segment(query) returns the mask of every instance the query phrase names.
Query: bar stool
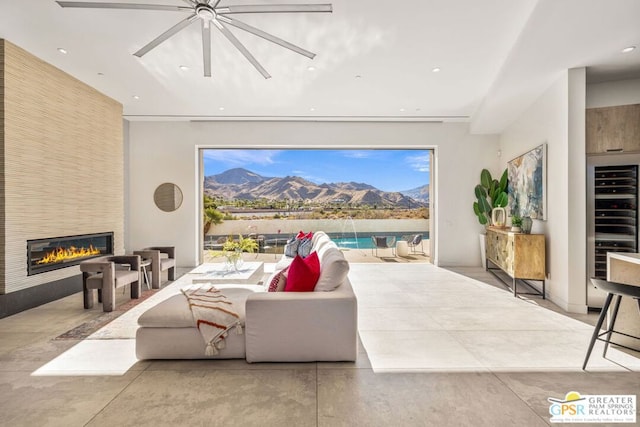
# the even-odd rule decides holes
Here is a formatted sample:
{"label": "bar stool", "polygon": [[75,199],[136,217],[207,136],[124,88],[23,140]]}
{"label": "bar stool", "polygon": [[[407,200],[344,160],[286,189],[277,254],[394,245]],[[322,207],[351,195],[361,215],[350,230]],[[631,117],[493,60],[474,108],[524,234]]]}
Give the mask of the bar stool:
{"label": "bar stool", "polygon": [[[616,333],[621,335],[640,340],[640,337],[634,336],[614,330],[616,320],[621,300],[623,296],[634,298],[638,304],[639,311],[640,313],[640,286],[636,286],[607,281],[602,279],[590,278],[594,286],[608,293],[589,345],[582,369],[585,370],[596,340],[605,342],[603,357],[605,357],[611,338],[612,333]],[[599,333],[607,314],[607,312],[614,296],[617,296],[609,325],[605,332]],[[620,347],[636,351],[638,350],[620,344],[614,343]],[[600,338],[605,335],[607,338]]]}

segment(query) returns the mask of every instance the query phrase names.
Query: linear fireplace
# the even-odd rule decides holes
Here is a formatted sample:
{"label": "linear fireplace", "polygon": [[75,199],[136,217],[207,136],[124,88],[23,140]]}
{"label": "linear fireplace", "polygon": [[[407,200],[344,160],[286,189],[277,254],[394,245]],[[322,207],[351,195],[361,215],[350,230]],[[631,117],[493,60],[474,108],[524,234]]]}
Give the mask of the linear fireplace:
{"label": "linear fireplace", "polygon": [[27,241],[28,276],[33,275],[79,264],[82,261],[100,256],[113,255],[113,232],[90,234],[31,240]]}

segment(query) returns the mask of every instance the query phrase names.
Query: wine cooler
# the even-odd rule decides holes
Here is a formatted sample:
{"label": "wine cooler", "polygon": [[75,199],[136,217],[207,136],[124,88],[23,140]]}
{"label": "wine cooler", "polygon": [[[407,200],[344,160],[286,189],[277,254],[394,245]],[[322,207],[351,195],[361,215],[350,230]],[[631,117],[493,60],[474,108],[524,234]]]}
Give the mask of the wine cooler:
{"label": "wine cooler", "polygon": [[[589,174],[590,183],[588,190],[592,198],[589,204],[590,213],[589,218],[590,231],[588,244],[589,254],[589,277],[607,279],[607,252],[638,252],[637,206],[638,198],[638,164],[620,165],[593,166]],[[598,294],[594,289],[588,289],[588,306],[596,308],[601,306],[603,294],[598,298],[592,298]]]}

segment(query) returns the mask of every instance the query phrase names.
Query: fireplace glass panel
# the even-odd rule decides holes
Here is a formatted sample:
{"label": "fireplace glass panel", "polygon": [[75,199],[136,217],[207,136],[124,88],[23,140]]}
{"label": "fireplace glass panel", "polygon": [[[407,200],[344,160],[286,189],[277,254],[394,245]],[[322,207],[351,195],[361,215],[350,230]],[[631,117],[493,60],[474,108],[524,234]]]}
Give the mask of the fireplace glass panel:
{"label": "fireplace glass panel", "polygon": [[82,261],[100,256],[113,255],[113,232],[101,233],[32,240],[27,240],[28,262],[28,275],[32,275],[67,267],[79,264]]}

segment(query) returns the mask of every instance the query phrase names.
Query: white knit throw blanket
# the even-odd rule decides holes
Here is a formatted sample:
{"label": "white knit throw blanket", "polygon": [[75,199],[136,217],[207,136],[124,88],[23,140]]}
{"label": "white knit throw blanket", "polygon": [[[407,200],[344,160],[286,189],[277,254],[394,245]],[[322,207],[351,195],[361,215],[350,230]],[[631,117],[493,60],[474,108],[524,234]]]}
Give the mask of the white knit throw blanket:
{"label": "white knit throw blanket", "polygon": [[194,319],[195,324],[203,337],[206,344],[205,355],[210,356],[219,354],[219,350],[226,348],[225,339],[228,335],[228,331],[234,326],[238,335],[243,333],[240,316],[235,311],[233,305],[221,291],[209,284],[205,284],[183,288],[182,291],[186,297]]}

